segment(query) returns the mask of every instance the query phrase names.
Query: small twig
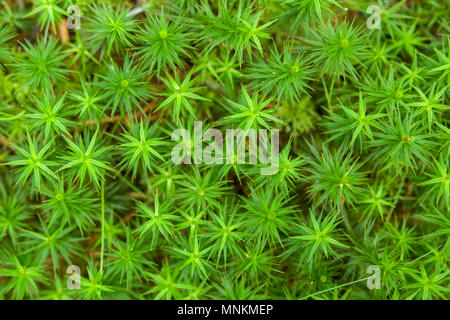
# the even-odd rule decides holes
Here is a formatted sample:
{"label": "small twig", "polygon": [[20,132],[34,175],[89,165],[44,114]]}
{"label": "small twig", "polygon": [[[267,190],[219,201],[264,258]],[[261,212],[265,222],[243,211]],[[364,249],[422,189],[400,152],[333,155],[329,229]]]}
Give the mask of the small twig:
{"label": "small twig", "polygon": [[69,41],[69,35],[67,27],[66,19],[64,18],[63,17],[62,21],[59,26],[59,31],[62,44],[63,43]]}

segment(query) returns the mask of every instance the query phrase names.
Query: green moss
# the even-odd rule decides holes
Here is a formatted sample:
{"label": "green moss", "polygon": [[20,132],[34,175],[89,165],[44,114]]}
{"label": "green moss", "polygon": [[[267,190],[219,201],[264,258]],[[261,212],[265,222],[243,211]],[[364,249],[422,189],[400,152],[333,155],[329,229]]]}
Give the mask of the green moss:
{"label": "green moss", "polygon": [[[450,184],[449,161],[450,42],[449,9],[442,1],[378,1],[381,11],[381,29],[368,30],[365,1],[269,0],[201,1],[82,1],[80,29],[60,32],[68,1],[52,1],[50,8],[41,0],[26,0],[23,11],[12,1],[5,1],[0,12],[0,284],[0,299],[66,298],[70,299],[448,299],[450,286],[448,269]],[[226,140],[227,129],[258,130],[281,131],[277,171],[261,175],[272,163],[250,163],[248,156],[255,152],[252,141],[245,142],[246,162],[241,164],[237,153],[226,162],[225,152],[212,163],[196,163],[198,154],[188,156],[192,163],[174,163],[173,151],[183,146],[191,152],[209,147],[209,129]],[[67,267],[75,265],[80,267],[81,290],[67,289]],[[369,289],[364,280],[369,266],[380,267],[381,289]],[[185,139],[175,137],[184,128]]]}

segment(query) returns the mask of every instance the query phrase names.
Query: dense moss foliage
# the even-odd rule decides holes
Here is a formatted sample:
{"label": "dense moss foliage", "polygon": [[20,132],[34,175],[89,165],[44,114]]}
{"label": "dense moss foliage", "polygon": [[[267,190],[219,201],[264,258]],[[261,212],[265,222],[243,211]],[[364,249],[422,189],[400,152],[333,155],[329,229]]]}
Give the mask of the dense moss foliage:
{"label": "dense moss foliage", "polygon": [[450,11],[448,1],[242,0],[140,0],[136,1],[52,0],[5,0],[0,6],[0,299],[449,299],[450,174],[449,169],[450,143],[449,116],[450,100]]}

